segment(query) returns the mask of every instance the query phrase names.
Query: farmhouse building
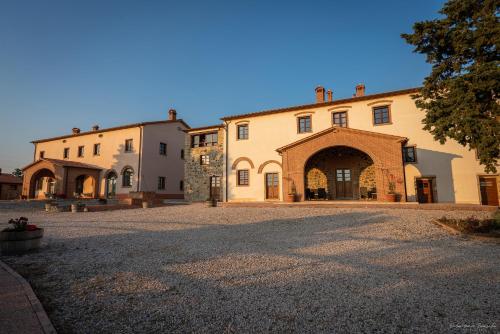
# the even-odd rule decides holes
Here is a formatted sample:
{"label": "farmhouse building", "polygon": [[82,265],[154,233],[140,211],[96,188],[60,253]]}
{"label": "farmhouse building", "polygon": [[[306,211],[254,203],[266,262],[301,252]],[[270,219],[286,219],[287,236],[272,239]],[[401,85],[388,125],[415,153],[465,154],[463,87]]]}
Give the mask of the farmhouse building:
{"label": "farmhouse building", "polygon": [[190,128],[183,120],[177,119],[175,110],[171,109],[167,120],[139,123],[104,129],[95,126],[89,131],[83,132],[74,127],[71,134],[53,138],[34,140],[34,162],[24,168],[23,197],[30,199],[43,199],[48,197],[77,198],[128,198],[130,193],[139,192],[154,193],[155,198],[183,198],[183,162],[185,134],[183,130]]}
{"label": "farmhouse building", "polygon": [[187,129],[185,175],[185,198],[195,201],[215,197],[224,201],[349,200],[373,200],[384,201],[395,198],[402,202],[419,202],[466,203],[498,205],[499,177],[495,175],[485,173],[474,152],[452,140],[442,144],[434,140],[433,136],[423,129],[424,111],[417,108],[412,97],[419,89],[410,89],[366,95],[364,85],[357,85],[353,97],[333,100],[333,92],[318,86],[315,91],[316,102],[311,104],[224,117],[221,124],[202,128]]}

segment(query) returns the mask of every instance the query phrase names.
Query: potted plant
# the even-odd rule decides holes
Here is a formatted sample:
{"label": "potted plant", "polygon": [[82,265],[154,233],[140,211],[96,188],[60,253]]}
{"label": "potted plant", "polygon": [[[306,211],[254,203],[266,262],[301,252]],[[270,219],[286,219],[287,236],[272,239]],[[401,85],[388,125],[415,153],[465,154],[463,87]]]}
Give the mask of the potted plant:
{"label": "potted plant", "polygon": [[3,254],[18,254],[26,252],[30,250],[39,249],[44,230],[33,224],[28,224],[28,219],[25,217],[21,217],[17,219],[10,219],[9,222],[12,226],[4,229],[0,233],[0,249]]}
{"label": "potted plant", "polygon": [[391,181],[390,181],[388,185],[389,187],[389,191],[386,195],[386,200],[389,202],[396,202],[396,196],[397,196],[395,192],[396,185],[395,182]]}

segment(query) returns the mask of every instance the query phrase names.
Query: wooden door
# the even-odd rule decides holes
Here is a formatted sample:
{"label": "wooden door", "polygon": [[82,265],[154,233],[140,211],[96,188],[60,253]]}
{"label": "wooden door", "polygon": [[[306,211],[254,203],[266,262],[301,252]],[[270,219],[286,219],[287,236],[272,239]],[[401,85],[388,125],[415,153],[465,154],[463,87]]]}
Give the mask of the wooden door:
{"label": "wooden door", "polygon": [[352,171],[349,169],[336,169],[336,198],[343,199],[353,199],[352,178]]}
{"label": "wooden door", "polygon": [[266,173],[265,178],[266,198],[267,199],[279,199],[279,184],[278,173]]}
{"label": "wooden door", "polygon": [[433,191],[432,180],[430,179],[418,179],[417,182],[417,198],[419,203],[432,203],[433,201]]}
{"label": "wooden door", "polygon": [[210,197],[212,198],[216,198],[219,202],[221,198],[220,193],[221,195],[221,177],[219,176],[214,176],[210,177]]}
{"label": "wooden door", "polygon": [[488,205],[497,206],[499,205],[498,200],[498,195],[497,182],[496,177],[480,177],[479,180],[480,185],[481,201],[481,205]]}

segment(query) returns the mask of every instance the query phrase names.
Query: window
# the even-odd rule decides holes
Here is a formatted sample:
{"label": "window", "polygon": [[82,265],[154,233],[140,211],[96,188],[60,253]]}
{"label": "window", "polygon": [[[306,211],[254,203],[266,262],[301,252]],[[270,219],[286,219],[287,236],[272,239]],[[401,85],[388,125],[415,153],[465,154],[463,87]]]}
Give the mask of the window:
{"label": "window", "polygon": [[166,156],[167,154],[167,144],[162,142],[160,142],[159,149],[159,154],[162,155]]}
{"label": "window", "polygon": [[311,116],[301,116],[303,117],[298,117],[298,133],[302,133],[311,132]]}
{"label": "window", "polygon": [[237,125],[237,139],[240,140],[244,140],[248,139],[248,138],[249,131],[248,124]]}
{"label": "window", "polygon": [[347,127],[347,112],[336,112],[332,114],[333,124],[338,126],[341,127]]}
{"label": "window", "polygon": [[10,190],[17,190],[17,185],[15,184],[10,184],[9,186]]}
{"label": "window", "polygon": [[374,107],[373,110],[373,123],[376,125],[384,124],[388,124],[391,122],[390,117],[390,115],[389,106],[383,106],[381,107]]}
{"label": "window", "polygon": [[132,186],[132,182],[133,172],[132,168],[128,167],[127,167],[123,170],[122,177],[122,187],[130,187]]}
{"label": "window", "polygon": [[43,159],[45,155],[45,151],[40,151],[39,154],[39,158],[42,159]]}
{"label": "window", "polygon": [[77,156],[79,157],[83,157],[84,155],[84,146],[79,146],[78,148],[78,152]]}
{"label": "window", "polygon": [[184,149],[181,149],[180,153],[180,157],[183,161],[184,159]]}
{"label": "window", "polygon": [[158,190],[165,190],[165,184],[166,178],[164,176],[160,176],[159,178],[158,176]]}
{"label": "window", "polygon": [[63,157],[64,159],[68,159],[69,157],[69,153],[70,149],[68,148],[64,148],[63,153]]}
{"label": "window", "polygon": [[184,183],[182,179],[179,184],[179,188],[181,192],[182,191],[184,190]]}
{"label": "window", "polygon": [[404,162],[409,163],[415,163],[417,162],[416,155],[416,147],[414,146],[410,146],[406,147],[403,147],[403,154]]}
{"label": "window", "polygon": [[125,152],[132,152],[133,150],[133,139],[126,139],[125,142]]}
{"label": "window", "polygon": [[191,146],[194,147],[198,147],[213,146],[217,145],[218,141],[218,136],[216,132],[212,133],[195,135],[193,135],[191,139]]}
{"label": "window", "polygon": [[237,185],[240,186],[248,186],[249,184],[249,170],[238,170],[237,173]]}
{"label": "window", "polygon": [[209,155],[201,155],[200,158],[200,164],[203,165],[209,165],[210,161],[210,159]]}
{"label": "window", "polygon": [[95,145],[94,143],[93,151],[93,155],[95,156],[99,156],[100,154],[100,143],[96,143]]}

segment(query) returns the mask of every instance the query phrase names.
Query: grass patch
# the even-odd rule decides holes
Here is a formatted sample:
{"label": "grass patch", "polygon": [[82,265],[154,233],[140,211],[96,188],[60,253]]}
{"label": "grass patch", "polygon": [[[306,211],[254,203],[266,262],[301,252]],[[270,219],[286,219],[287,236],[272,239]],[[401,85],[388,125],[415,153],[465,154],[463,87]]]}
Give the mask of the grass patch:
{"label": "grass patch", "polygon": [[438,219],[438,222],[446,225],[463,233],[474,234],[478,233],[483,234],[489,234],[495,237],[500,237],[500,210],[498,210],[493,214],[492,218],[486,219],[479,219],[473,216],[463,219],[451,219],[444,217]]}

